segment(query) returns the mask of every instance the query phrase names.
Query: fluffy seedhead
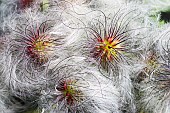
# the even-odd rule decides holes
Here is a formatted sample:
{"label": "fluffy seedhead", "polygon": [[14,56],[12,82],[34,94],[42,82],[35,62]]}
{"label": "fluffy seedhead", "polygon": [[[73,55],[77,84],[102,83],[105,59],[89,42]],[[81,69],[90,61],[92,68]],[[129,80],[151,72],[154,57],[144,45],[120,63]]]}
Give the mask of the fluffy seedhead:
{"label": "fluffy seedhead", "polygon": [[114,13],[114,16],[111,20],[108,16],[107,18],[105,15],[103,19],[101,15],[99,19],[97,19],[95,18],[91,23],[91,27],[89,31],[87,45],[85,45],[88,51],[86,54],[88,54],[90,58],[92,58],[96,60],[100,67],[108,72],[110,70],[114,69],[116,70],[119,64],[122,63],[126,63],[129,61],[126,59],[131,50],[132,45],[133,45],[131,41],[130,42],[132,32],[133,30],[129,28],[129,24],[137,17],[128,17],[136,11],[133,11],[126,13],[121,10],[122,11],[119,10],[115,15]]}
{"label": "fluffy seedhead", "polygon": [[20,60],[24,60],[24,62],[26,62],[21,64],[26,64],[26,68],[28,66],[32,66],[33,68],[37,67],[37,68],[48,62],[54,55],[54,51],[55,51],[57,46],[61,44],[59,39],[57,38],[59,37],[51,36],[51,34],[49,33],[51,26],[52,28],[51,21],[44,21],[46,22],[38,23],[34,23],[26,25],[25,24],[21,26],[18,25],[15,31],[14,29],[15,34],[16,32],[16,36],[11,45],[11,52],[14,57],[16,56],[16,60],[18,61]]}
{"label": "fluffy seedhead", "polygon": [[158,74],[158,70],[159,70],[161,64],[160,63],[160,53],[158,52],[158,48],[157,50],[155,45],[153,45],[148,49],[150,50],[145,50],[143,54],[144,54],[143,58],[141,59],[142,63],[139,65],[141,65],[141,69],[139,71],[137,76],[135,80],[137,83],[142,83],[140,82],[146,81],[151,78],[153,77],[151,76],[156,76]]}
{"label": "fluffy seedhead", "polygon": [[[50,90],[50,94],[48,94],[49,98],[51,94],[52,99],[48,98],[47,100],[51,102],[48,104],[52,107],[49,108],[49,111],[57,112],[61,111],[70,113],[71,112],[76,112],[80,110],[80,111],[84,112],[84,109],[81,109],[86,107],[83,105],[89,101],[88,98],[84,92],[85,90],[89,91],[88,87],[89,87],[87,82],[83,78],[84,74],[82,73],[77,72],[77,66],[60,66],[62,67],[58,67],[57,70],[53,71],[52,78],[52,79],[48,88],[46,89]],[[79,77],[78,73],[81,75]],[[81,76],[82,74],[82,78]]]}
{"label": "fluffy seedhead", "polygon": [[[94,113],[103,112],[105,111],[110,112],[115,111],[116,113],[120,110],[118,110],[119,105],[119,94],[117,89],[114,85],[113,87],[112,81],[109,80],[102,76],[100,72],[97,71],[97,68],[93,69],[89,68],[85,66],[82,66],[85,61],[81,62],[76,60],[74,61],[70,61],[73,59],[69,59],[62,64],[58,64],[54,69],[50,71],[50,75],[49,75],[51,78],[47,85],[47,87],[45,90],[46,93],[43,94],[42,101],[48,102],[44,106],[45,111],[58,112],[62,112],[71,113],[76,112],[87,113]],[[74,66],[75,62],[77,62],[76,65],[75,64]],[[79,59],[78,57],[75,58]]]}
{"label": "fluffy seedhead", "polygon": [[51,52],[52,52],[54,48],[53,48],[55,45],[52,39],[49,38],[51,37],[47,35],[49,34],[45,34],[45,33],[48,28],[46,25],[46,23],[42,23],[36,31],[35,33],[33,30],[31,31],[34,35],[30,37],[29,36],[27,41],[26,39],[26,44],[28,44],[26,48],[26,52],[27,56],[31,58],[32,59],[34,59],[36,63],[38,63],[42,64],[48,61],[48,56],[50,53]]}
{"label": "fluffy seedhead", "polygon": [[55,91],[59,93],[59,95],[57,95],[56,99],[60,101],[59,102],[65,101],[64,103],[68,106],[73,106],[77,105],[81,102],[83,101],[83,95],[82,91],[77,87],[79,87],[78,84],[78,80],[63,80],[59,81],[59,83],[56,87],[55,89],[57,90]]}
{"label": "fluffy seedhead", "polygon": [[155,112],[153,113],[159,112],[168,113],[169,110],[168,110],[170,95],[170,76],[169,59],[168,53],[169,51],[169,46],[167,46],[168,48],[164,49],[164,56],[161,56],[162,60],[162,63],[159,63],[159,67],[157,67],[156,73],[152,73],[148,74],[151,75],[150,78],[148,76],[147,81],[144,82],[143,87],[144,85],[143,90],[144,91],[143,94],[142,100],[144,107],[144,108],[146,111]]}

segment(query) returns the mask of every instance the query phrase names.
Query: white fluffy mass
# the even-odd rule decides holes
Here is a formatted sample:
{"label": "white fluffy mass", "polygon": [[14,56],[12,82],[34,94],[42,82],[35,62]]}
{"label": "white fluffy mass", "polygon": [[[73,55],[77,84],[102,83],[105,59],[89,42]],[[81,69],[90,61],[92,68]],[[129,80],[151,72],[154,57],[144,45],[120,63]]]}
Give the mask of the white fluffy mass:
{"label": "white fluffy mass", "polygon": [[170,17],[170,0],[0,0],[0,91],[0,113],[170,113]]}

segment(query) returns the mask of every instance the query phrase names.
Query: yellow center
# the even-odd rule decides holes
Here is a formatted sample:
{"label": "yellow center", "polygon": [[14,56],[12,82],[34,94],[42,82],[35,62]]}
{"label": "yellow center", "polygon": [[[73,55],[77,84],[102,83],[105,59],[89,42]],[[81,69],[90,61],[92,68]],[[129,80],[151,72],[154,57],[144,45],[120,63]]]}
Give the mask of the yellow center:
{"label": "yellow center", "polygon": [[152,67],[154,69],[158,67],[157,61],[155,60],[152,60],[148,61],[148,66]]}
{"label": "yellow center", "polygon": [[75,81],[70,81],[66,84],[66,88],[63,93],[64,93],[64,96],[67,96],[67,94],[74,95],[76,90],[73,85],[75,84]]}
{"label": "yellow center", "polygon": [[48,41],[41,40],[43,39],[39,39],[35,41],[34,45],[34,49],[37,53],[38,52],[39,55],[44,55],[48,53],[50,53],[48,52],[52,50],[50,50],[53,45],[53,43],[47,40]]}
{"label": "yellow center", "polygon": [[39,53],[39,51],[44,51],[46,47],[46,44],[45,46],[43,41],[39,41],[35,43],[35,51],[36,49]]}
{"label": "yellow center", "polygon": [[157,69],[158,69],[159,65],[158,60],[157,62],[157,57],[153,55],[151,55],[151,57],[150,55],[148,59],[146,59],[146,62],[145,60],[147,67],[146,65],[145,71],[148,73],[150,73]]}
{"label": "yellow center", "polygon": [[118,55],[115,49],[117,48],[121,48],[120,44],[117,44],[120,42],[117,40],[115,40],[111,42],[110,41],[105,39],[102,44],[101,46],[104,51],[103,50],[103,55],[106,55],[109,60],[111,60],[111,56],[113,56],[117,58],[118,56]]}

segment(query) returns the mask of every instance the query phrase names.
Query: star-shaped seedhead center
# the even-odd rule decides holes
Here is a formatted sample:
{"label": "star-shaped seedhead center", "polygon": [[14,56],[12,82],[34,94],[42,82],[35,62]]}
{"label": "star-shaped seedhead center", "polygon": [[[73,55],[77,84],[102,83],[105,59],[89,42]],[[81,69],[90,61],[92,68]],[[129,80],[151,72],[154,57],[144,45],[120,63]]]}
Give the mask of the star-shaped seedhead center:
{"label": "star-shaped seedhead center", "polygon": [[56,90],[60,92],[61,94],[58,96],[59,100],[60,101],[66,100],[65,101],[65,103],[70,106],[76,105],[77,104],[81,101],[82,101],[83,94],[81,90],[79,89],[77,85],[78,85],[76,80],[64,80],[60,82],[59,85],[56,86]]}
{"label": "star-shaped seedhead center", "polygon": [[148,73],[150,73],[158,69],[160,65],[159,61],[158,63],[158,58],[156,54],[154,53],[153,53],[149,54],[149,55],[144,62],[146,63],[146,66],[144,70]]}
{"label": "star-shaped seedhead center", "polygon": [[48,40],[44,39],[41,39],[39,38],[33,42],[33,45],[34,51],[38,54],[42,56],[49,53],[52,48],[54,45],[55,44],[51,43],[53,42],[47,39]]}
{"label": "star-shaped seedhead center", "polygon": [[93,51],[94,55],[93,56],[101,61],[100,62],[100,63],[105,62],[111,62],[113,61],[118,62],[119,60],[119,55],[124,49],[123,44],[120,40],[113,37],[107,37],[102,39],[100,38],[97,39],[97,43],[95,47],[94,52]]}
{"label": "star-shaped seedhead center", "polygon": [[51,38],[46,35],[44,37],[44,34],[41,35],[37,36],[32,38],[29,43],[27,47],[27,55],[31,58],[32,58],[33,61],[36,61],[36,63],[40,64],[44,63],[48,61],[48,58],[52,53],[54,49],[54,44],[52,40],[49,39]]}

